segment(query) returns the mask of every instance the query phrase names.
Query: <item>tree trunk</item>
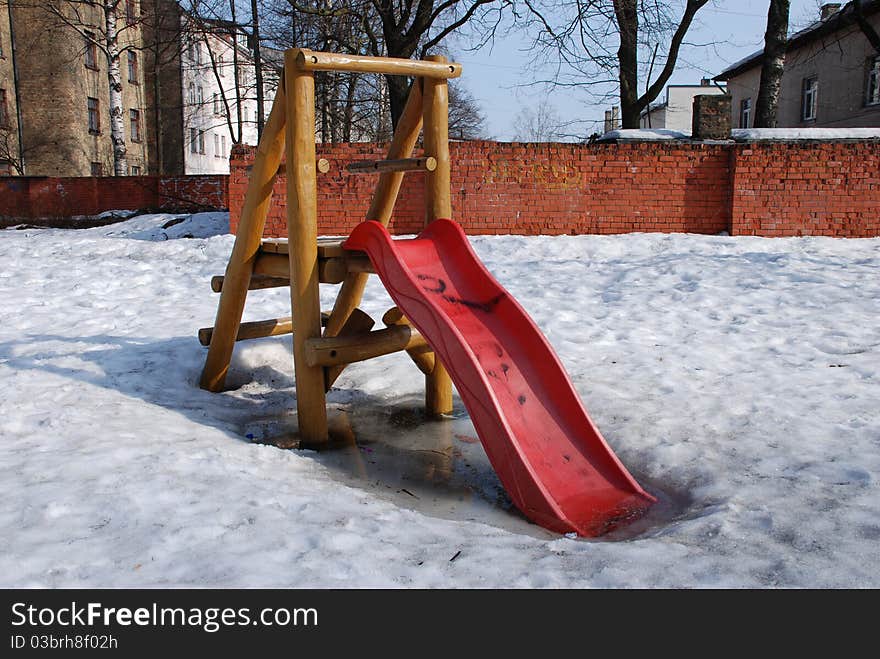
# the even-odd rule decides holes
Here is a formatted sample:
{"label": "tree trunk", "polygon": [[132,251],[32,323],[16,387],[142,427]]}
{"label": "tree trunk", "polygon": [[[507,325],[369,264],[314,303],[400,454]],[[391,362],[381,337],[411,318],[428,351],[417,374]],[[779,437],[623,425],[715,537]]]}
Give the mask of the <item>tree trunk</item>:
{"label": "tree trunk", "polygon": [[403,112],[409,93],[410,88],[408,79],[402,76],[394,76],[388,75],[386,79],[388,87],[392,125],[392,129],[396,129],[398,121]]}
{"label": "tree trunk", "polygon": [[777,124],[777,111],[780,86],[784,70],[785,52],[789,19],[790,0],[770,0],[767,23],[759,89],[756,104],[754,128],[774,128]]}
{"label": "tree trunk", "polygon": [[346,102],[344,110],[343,141],[349,144],[352,140],[352,128],[356,88],[357,84],[357,75],[352,73],[348,76],[347,83]]}
{"label": "tree trunk", "polygon": [[853,7],[854,16],[857,24],[877,54],[880,55],[880,35],[878,32],[866,18],[863,12],[862,5],[862,0],[854,0]]}
{"label": "tree trunk", "polygon": [[637,0],[614,0],[614,9],[620,36],[620,42],[618,52],[621,111],[622,117],[622,128],[626,129],[639,128],[640,111],[638,85],[638,17]]}
{"label": "tree trunk", "polygon": [[241,93],[238,45],[238,28],[237,24],[235,0],[230,0],[230,7],[232,23],[233,68],[235,101],[236,101],[237,135],[232,136],[233,143],[237,144],[243,141],[242,97]]}
{"label": "tree trunk", "polygon": [[108,63],[109,99],[110,121],[110,133],[113,150],[114,176],[123,176],[127,175],[127,154],[123,115],[122,84],[120,69],[120,55],[118,41],[117,12],[120,0],[113,0],[104,3],[106,52]]}
{"label": "tree trunk", "polygon": [[253,29],[255,78],[257,106],[257,122],[258,140],[262,135],[265,122],[264,109],[264,97],[260,34],[258,4],[257,0],[251,0],[252,20]]}

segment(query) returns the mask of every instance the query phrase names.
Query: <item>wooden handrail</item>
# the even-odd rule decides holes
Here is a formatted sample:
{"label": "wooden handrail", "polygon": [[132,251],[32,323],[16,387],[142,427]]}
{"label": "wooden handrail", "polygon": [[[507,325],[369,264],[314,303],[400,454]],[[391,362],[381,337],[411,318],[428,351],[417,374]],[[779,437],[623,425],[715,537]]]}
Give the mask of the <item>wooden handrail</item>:
{"label": "wooden handrail", "polygon": [[434,171],[437,166],[436,158],[428,157],[399,159],[393,160],[370,160],[354,162],[346,165],[346,169],[349,173],[356,174],[367,174],[389,172],[422,171]]}
{"label": "wooden handrail", "polygon": [[345,71],[441,79],[456,78],[461,75],[462,67],[459,63],[445,62],[437,62],[399,58],[376,57],[322,52],[300,49],[296,57],[296,67],[303,71]]}

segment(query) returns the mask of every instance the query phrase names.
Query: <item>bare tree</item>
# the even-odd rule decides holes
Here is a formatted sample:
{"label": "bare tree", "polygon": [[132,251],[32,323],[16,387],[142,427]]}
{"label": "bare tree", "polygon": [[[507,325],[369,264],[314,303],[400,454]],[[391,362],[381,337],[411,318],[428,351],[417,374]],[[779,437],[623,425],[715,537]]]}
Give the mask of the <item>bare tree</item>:
{"label": "bare tree", "polygon": [[[265,49],[261,48],[259,66],[253,48],[259,43],[255,35],[246,31],[246,26],[238,22],[238,9],[234,0],[186,0],[182,4],[184,11],[183,39],[187,45],[199,44],[201,52],[205,52],[206,60],[194,64],[198,76],[205,70],[214,80],[217,97],[214,102],[222,107],[221,115],[233,144],[241,143],[244,138],[244,101],[256,100],[255,122],[258,138],[261,131],[261,118],[265,100],[264,95],[267,89],[271,92],[272,82],[279,79],[280,71],[276,72],[271,61],[262,56]],[[207,99],[186,99],[190,116],[197,116]],[[226,82],[224,72],[230,65],[232,70],[232,84]]]}
{"label": "bare tree", "polygon": [[[279,48],[299,47],[352,54],[374,54],[368,31],[364,25],[365,17],[352,9],[352,3],[347,0],[297,0],[295,5],[288,0],[269,0],[261,19],[261,33],[269,44]],[[318,138],[324,142],[357,141],[361,140],[380,141],[390,137],[389,122],[383,109],[387,101],[387,90],[377,77],[345,72],[319,72],[315,74]]]}
{"label": "bare tree", "polygon": [[[853,0],[852,4],[854,16],[857,24],[862,32],[868,40],[875,52],[880,54],[880,35],[871,23],[867,20],[865,12],[865,3],[861,0]],[[878,3],[874,1],[873,5],[876,6]]]}
{"label": "bare tree", "polygon": [[[87,47],[93,47],[102,52],[106,59],[109,95],[110,135],[113,152],[113,168],[115,176],[123,176],[127,174],[127,152],[124,129],[122,91],[122,79],[120,65],[120,58],[125,49],[121,47],[120,42],[124,32],[138,22],[137,18],[126,16],[123,11],[124,5],[123,0],[104,0],[100,3],[87,0],[47,0],[34,6],[40,6],[59,23],[78,33],[83,39]],[[96,25],[92,19],[93,13],[96,9],[101,12],[101,24]]]}
{"label": "bare tree", "polygon": [[[534,34],[534,45],[542,51],[545,60],[555,62],[557,69],[555,76],[545,82],[555,86],[574,87],[585,90],[605,101],[610,97],[609,89],[616,89],[619,94],[623,128],[638,128],[640,113],[659,96],[675,69],[682,45],[697,13],[710,0],[683,0],[681,14],[676,14],[674,4],[657,0],[524,0],[529,12],[523,19]],[[644,92],[639,93],[639,78],[645,79]],[[653,77],[654,69],[659,69],[657,76]]]}
{"label": "bare tree", "polygon": [[564,134],[564,123],[553,106],[544,98],[543,100],[535,105],[523,107],[514,119],[513,127],[515,132],[515,140],[522,142],[551,142],[562,141]]}
{"label": "bare tree", "polygon": [[[302,0],[288,0],[292,9],[299,13],[340,19],[344,16],[351,17],[361,26],[371,55],[401,58],[410,58],[417,54],[423,56],[439,45],[445,38],[469,22],[484,22],[489,26],[495,26],[500,18],[499,7],[512,5],[511,0],[350,0],[346,2],[331,1],[306,3]],[[392,123],[395,127],[404,107],[409,91],[409,80],[400,76],[387,76],[386,80]]]}
{"label": "bare tree", "polygon": [[16,131],[7,126],[0,126],[0,164],[7,166],[19,175],[25,175],[24,162],[24,155],[18,145],[18,136]]}
{"label": "bare tree", "polygon": [[485,135],[485,118],[476,100],[469,91],[456,81],[449,83],[448,91],[449,103],[449,138],[459,140],[470,140],[483,139]]}
{"label": "bare tree", "polygon": [[770,0],[764,42],[760,81],[757,99],[754,126],[758,128],[776,128],[779,93],[784,69],[790,6],[790,0]]}

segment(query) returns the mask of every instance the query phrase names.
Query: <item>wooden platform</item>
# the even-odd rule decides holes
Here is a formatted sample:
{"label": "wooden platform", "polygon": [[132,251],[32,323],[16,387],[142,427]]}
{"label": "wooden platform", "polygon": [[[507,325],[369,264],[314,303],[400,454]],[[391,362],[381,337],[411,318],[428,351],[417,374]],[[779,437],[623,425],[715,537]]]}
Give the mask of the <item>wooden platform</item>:
{"label": "wooden platform", "polygon": [[[319,238],[317,242],[318,244],[318,258],[335,258],[345,256],[345,250],[341,247],[345,239],[339,238]],[[284,254],[288,254],[288,238],[263,238],[261,245],[261,251],[267,253]]]}

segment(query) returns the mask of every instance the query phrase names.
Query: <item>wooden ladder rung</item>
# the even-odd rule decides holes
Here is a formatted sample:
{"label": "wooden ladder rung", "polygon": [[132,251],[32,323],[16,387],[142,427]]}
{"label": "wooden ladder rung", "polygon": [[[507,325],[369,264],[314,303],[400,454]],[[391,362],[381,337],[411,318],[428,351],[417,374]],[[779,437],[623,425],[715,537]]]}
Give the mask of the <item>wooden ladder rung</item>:
{"label": "wooden ladder rung", "polygon": [[395,325],[384,329],[362,334],[308,339],[305,343],[306,362],[311,366],[322,366],[329,367],[362,361],[404,350],[432,350],[417,330],[407,325]]}
{"label": "wooden ladder rung", "polygon": [[[292,317],[283,317],[259,321],[245,322],[240,324],[236,341],[289,334],[293,332]],[[214,327],[199,328],[198,335],[199,342],[204,346],[209,346],[213,335]],[[325,326],[329,318],[329,313],[321,312],[321,324]]]}
{"label": "wooden ladder rung", "polygon": [[[278,287],[288,286],[290,281],[286,278],[275,277],[260,275],[253,275],[250,280],[248,290],[255,290]],[[221,293],[225,276],[214,276],[211,280],[211,288],[216,293]]]}
{"label": "wooden ladder rung", "polygon": [[346,165],[346,169],[349,173],[356,174],[368,174],[390,172],[396,172],[417,171],[430,172],[435,170],[437,166],[437,160],[433,157],[429,157],[412,158],[389,160],[368,160],[355,162]]}

